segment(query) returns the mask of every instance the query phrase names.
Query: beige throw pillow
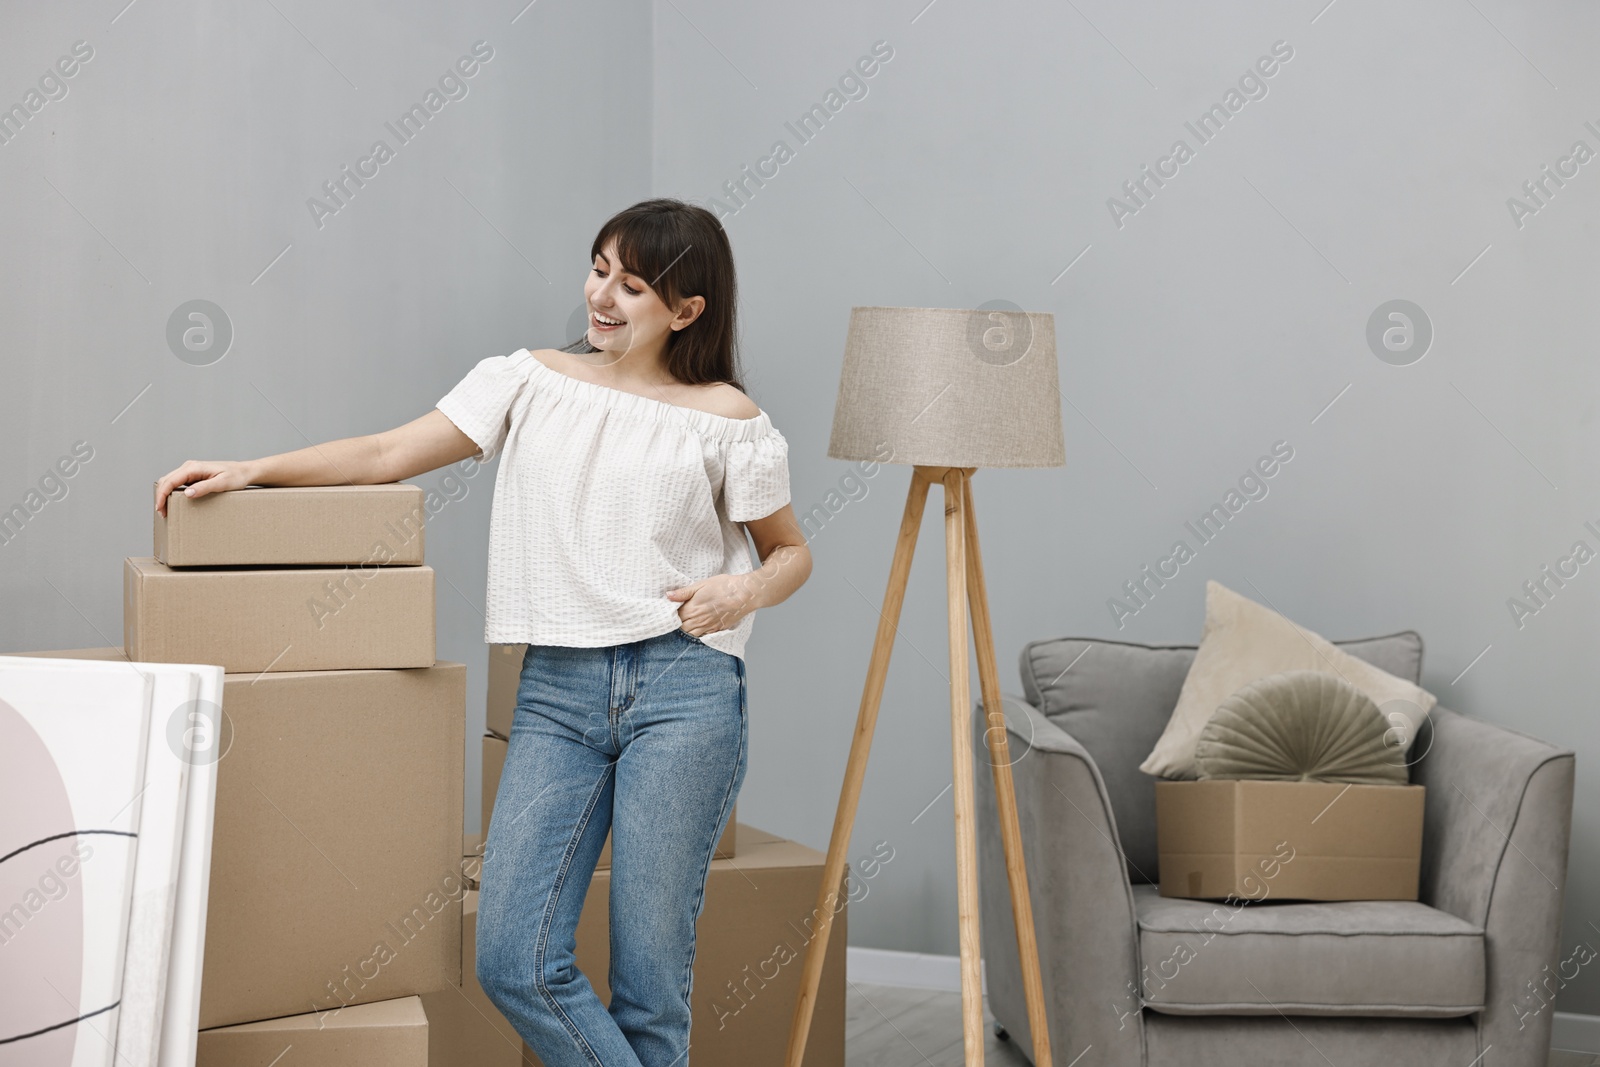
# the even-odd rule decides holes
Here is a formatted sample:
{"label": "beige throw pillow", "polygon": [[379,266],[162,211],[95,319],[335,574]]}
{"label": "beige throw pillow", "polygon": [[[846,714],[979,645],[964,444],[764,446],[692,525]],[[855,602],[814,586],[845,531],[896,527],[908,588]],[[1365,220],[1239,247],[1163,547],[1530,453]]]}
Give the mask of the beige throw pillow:
{"label": "beige throw pillow", "polygon": [[1331,671],[1372,699],[1392,728],[1391,740],[1397,756],[1407,751],[1437,698],[1425,690],[1346,653],[1331,642],[1212,580],[1206,581],[1206,614],[1201,640],[1166,729],[1139,770],[1165,778],[1194,779],[1199,775],[1193,755],[1202,730],[1223,700],[1245,686],[1267,675],[1293,670]]}

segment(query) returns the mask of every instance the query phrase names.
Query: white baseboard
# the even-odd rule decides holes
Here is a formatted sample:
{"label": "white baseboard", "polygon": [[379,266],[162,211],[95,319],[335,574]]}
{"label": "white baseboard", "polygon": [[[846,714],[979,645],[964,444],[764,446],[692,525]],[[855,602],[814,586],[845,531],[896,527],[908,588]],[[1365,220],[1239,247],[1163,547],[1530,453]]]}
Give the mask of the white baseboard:
{"label": "white baseboard", "polygon": [[1600,1016],[1556,1011],[1553,1022],[1552,1047],[1556,1049],[1568,1050],[1600,1055]]}
{"label": "white baseboard", "polygon": [[[960,992],[960,957],[847,946],[847,976],[853,982]],[[986,973],[980,959],[980,979]],[[981,985],[986,996],[987,991],[985,979]]]}

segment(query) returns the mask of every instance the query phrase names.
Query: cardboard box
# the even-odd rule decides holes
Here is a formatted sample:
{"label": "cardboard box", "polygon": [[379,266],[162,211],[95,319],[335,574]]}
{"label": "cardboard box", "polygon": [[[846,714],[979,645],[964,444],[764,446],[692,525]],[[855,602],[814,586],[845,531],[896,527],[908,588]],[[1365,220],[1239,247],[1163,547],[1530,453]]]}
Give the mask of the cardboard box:
{"label": "cardboard box", "polygon": [[1418,785],[1354,785],[1318,782],[1218,779],[1197,781],[1159,781],[1155,783],[1161,896],[1199,899],[1237,898],[1308,900],[1417,900],[1425,787]]}
{"label": "cardboard box", "polygon": [[429,1067],[429,1022],[419,996],[408,996],[324,1013],[310,1013],[198,1031],[196,1067],[258,1067],[269,1064],[297,1067]]}
{"label": "cardboard box", "polygon": [[429,1067],[519,1067],[523,1042],[519,1034],[483,991],[476,978],[476,940],[478,892],[469,892],[463,900],[461,982],[445,990],[424,994],[421,999],[428,1021]]}
{"label": "cardboard box", "polygon": [[442,663],[428,669],[278,673],[225,679],[224,710],[233,727],[232,747],[219,762],[216,826],[201,1008],[201,1026],[424,993],[460,981],[460,918],[464,889],[460,877],[466,670],[460,663]]}
{"label": "cardboard box", "polygon": [[514,715],[526,644],[489,644],[488,649],[488,681],[486,703],[486,730],[503,738],[509,738]]}
{"label": "cardboard box", "polygon": [[[807,948],[822,918],[813,911],[827,856],[820,852],[747,825],[740,828],[741,854],[736,861],[714,860],[708,875],[705,906],[697,925],[697,945],[693,969],[691,1046],[694,1067],[740,1067],[783,1063]],[[845,883],[841,884],[802,1067],[841,1067],[845,1062],[845,983],[848,906]],[[592,879],[576,935],[576,962],[604,1003],[609,1004],[609,869]],[[523,1063],[539,1067],[540,1059],[524,1044]]]}
{"label": "cardboard box", "polygon": [[435,656],[435,598],[433,569],[426,566],[405,567],[173,570],[152,558],[127,558],[124,568],[124,646],[135,661],[219,664],[229,673],[412,668],[433,666]]}
{"label": "cardboard box", "polygon": [[[378,1001],[446,988],[461,981],[462,839],[466,667],[449,661],[427,669],[296,672],[224,676],[222,733],[210,750],[219,752],[199,1023],[203,1029]],[[124,659],[115,648],[26,654],[70,658]]]}
{"label": "cardboard box", "polygon": [[424,496],[421,487],[394,483],[381,485],[249,488],[191,499],[176,491],[169,495],[167,515],[154,515],[154,557],[169,567],[292,565],[420,565],[424,558]]}
{"label": "cardboard box", "polygon": [[[487,834],[509,743],[504,739],[486,733],[482,742],[482,819],[483,837]],[[713,859],[731,859],[737,856],[737,802],[735,802],[726,827],[713,853]],[[609,868],[611,861],[611,841],[609,832],[596,867]]]}
{"label": "cardboard box", "polygon": [[481,838],[487,839],[493,809],[508,749],[508,740],[487,733],[482,739],[481,794]]}
{"label": "cardboard box", "polygon": [[470,890],[479,890],[478,874],[480,870],[483,850],[483,834],[463,834],[463,874],[466,888]]}

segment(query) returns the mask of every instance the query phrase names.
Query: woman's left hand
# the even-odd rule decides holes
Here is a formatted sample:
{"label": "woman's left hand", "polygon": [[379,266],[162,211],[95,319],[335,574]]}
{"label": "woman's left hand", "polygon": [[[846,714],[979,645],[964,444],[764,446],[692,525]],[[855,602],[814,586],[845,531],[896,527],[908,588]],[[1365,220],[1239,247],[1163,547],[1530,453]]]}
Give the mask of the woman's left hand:
{"label": "woman's left hand", "polygon": [[742,618],[756,608],[752,591],[735,575],[720,574],[669,591],[665,594],[669,600],[685,602],[679,611],[680,624],[685,631],[696,637],[734,627]]}

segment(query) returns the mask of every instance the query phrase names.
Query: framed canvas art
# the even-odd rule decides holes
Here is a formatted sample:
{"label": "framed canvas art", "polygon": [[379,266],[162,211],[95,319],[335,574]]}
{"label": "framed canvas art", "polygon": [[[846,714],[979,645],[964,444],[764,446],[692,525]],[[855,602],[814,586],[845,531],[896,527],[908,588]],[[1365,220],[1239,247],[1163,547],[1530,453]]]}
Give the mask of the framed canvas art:
{"label": "framed canvas art", "polygon": [[223,672],[219,667],[0,656],[0,976],[8,994],[0,1000],[0,1063],[47,1067],[193,1065],[214,787],[213,756],[193,739],[219,720]]}

